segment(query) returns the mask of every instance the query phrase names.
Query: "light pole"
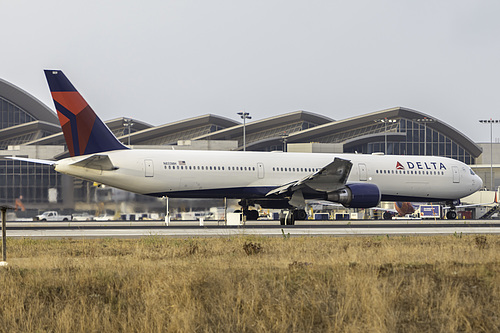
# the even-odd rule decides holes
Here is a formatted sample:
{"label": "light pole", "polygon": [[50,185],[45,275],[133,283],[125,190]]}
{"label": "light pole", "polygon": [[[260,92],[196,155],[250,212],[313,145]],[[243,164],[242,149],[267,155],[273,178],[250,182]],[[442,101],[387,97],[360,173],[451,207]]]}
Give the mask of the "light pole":
{"label": "light pole", "polygon": [[488,120],[479,120],[480,123],[483,123],[490,124],[490,190],[493,191],[493,143],[492,127],[493,123],[497,123],[496,124],[500,123],[500,120],[494,120],[491,118]]}
{"label": "light pole", "polygon": [[237,113],[243,120],[243,150],[246,151],[246,119],[251,119],[251,116],[249,116],[249,113],[243,111]]}
{"label": "light pole", "polygon": [[134,124],[133,119],[129,118],[124,118],[123,121],[123,125],[124,127],[128,127],[128,146],[130,146],[130,139],[131,131],[131,127]]}
{"label": "light pole", "polygon": [[384,127],[385,143],[385,147],[384,154],[387,155],[387,148],[388,150],[387,143],[387,123],[394,123],[398,121],[395,119],[381,118],[383,119],[378,119],[374,121],[376,122],[380,122],[384,123]]}
{"label": "light pole", "polygon": [[425,124],[424,125],[424,155],[427,155],[426,150],[426,128],[427,123],[435,122],[435,119],[431,118],[423,117],[425,118],[412,119],[416,122]]}

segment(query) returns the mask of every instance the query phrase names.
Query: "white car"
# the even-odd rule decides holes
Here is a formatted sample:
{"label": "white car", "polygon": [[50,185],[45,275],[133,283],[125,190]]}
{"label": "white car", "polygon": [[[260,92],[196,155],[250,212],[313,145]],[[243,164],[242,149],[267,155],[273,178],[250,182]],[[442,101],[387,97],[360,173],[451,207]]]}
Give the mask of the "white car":
{"label": "white car", "polygon": [[94,216],[91,215],[85,212],[86,213],[81,213],[73,214],[72,217],[72,221],[92,221],[94,220]]}

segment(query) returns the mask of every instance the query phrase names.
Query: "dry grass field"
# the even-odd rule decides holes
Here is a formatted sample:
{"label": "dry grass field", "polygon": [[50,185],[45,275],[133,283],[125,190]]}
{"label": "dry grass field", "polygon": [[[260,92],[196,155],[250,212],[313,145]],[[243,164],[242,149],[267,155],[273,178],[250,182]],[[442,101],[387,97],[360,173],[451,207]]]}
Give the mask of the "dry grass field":
{"label": "dry grass field", "polygon": [[252,237],[175,239],[152,236],[136,240],[95,239],[89,240],[52,240],[8,239],[8,267],[0,269],[1,304],[0,317],[0,331],[7,332],[324,332],[498,332],[500,325],[500,236],[374,237],[286,237],[277,238]]}

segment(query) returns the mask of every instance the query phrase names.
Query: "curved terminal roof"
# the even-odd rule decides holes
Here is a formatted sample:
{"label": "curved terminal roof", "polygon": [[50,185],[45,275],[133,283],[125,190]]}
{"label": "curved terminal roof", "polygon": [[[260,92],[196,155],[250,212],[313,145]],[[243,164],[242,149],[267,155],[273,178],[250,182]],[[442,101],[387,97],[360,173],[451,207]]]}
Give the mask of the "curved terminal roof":
{"label": "curved terminal roof", "polygon": [[24,144],[28,141],[38,139],[48,134],[60,131],[59,125],[38,120],[13,126],[2,129],[0,129],[0,149],[4,149],[11,145],[19,145]]}
{"label": "curved terminal roof", "polygon": [[[136,132],[131,134],[131,144],[138,145],[145,145],[158,144],[162,145],[171,144],[176,144],[178,140],[188,140],[205,133],[209,134],[215,131],[222,129],[231,128],[239,124],[238,122],[228,118],[211,114],[208,114],[200,116],[162,125]],[[124,136],[118,139],[123,139],[129,135]]]}
{"label": "curved terminal roof", "polygon": [[[306,111],[300,110],[251,122],[245,124],[246,139],[247,147],[257,143],[266,142],[279,139],[282,134],[286,134],[304,130],[304,124],[307,123],[306,128],[308,128],[332,122],[334,120],[322,115]],[[243,123],[238,125],[212,133],[208,133],[194,138],[192,140],[238,140],[242,141],[243,132]],[[240,142],[241,147],[243,142]]]}
{"label": "curved terminal roof", "polygon": [[[26,145],[66,145],[65,140],[59,124],[59,122],[57,126],[58,130],[57,133],[34,140],[26,143]],[[124,119],[130,119],[132,118],[121,117],[115,119],[109,120],[105,122],[106,124],[115,135],[119,137],[125,135],[128,137],[128,131],[123,125]],[[153,126],[140,120],[132,119],[133,125],[131,128],[131,132],[138,131],[153,127]]]}
{"label": "curved terminal roof", "polygon": [[[473,156],[477,158],[482,152],[480,147],[465,135],[451,126],[440,120],[427,114],[407,108],[401,107],[396,107],[346,119],[322,125],[296,133],[292,134],[287,138],[288,142],[292,143],[316,141],[319,137],[330,135],[337,132],[344,132],[351,129],[354,130],[360,127],[372,124],[376,121],[384,118],[391,119],[403,118],[413,120],[426,118],[434,120],[425,124],[426,126],[435,130],[451,138],[469,152]],[[360,143],[367,138],[361,134],[356,138],[347,139],[341,143],[353,144],[355,140],[360,140]],[[392,138],[398,140],[396,135]]]}
{"label": "curved terminal roof", "polygon": [[[481,148],[461,132],[444,122],[427,114],[404,107],[396,107],[336,121],[323,115],[301,110],[246,123],[245,127],[247,148],[254,150],[264,150],[279,146],[284,142],[293,143],[326,142],[344,144],[344,148],[354,147],[375,141],[382,141],[386,131],[381,123],[375,124],[378,119],[407,119],[417,122],[425,118],[433,120],[425,125],[451,139],[476,159],[482,152]],[[176,144],[178,140],[239,140],[240,150],[242,147],[243,123],[222,116],[208,114],[155,127],[144,122],[134,119],[129,141],[135,145],[157,145]],[[0,141],[6,144],[53,145],[64,144],[64,138],[60,129],[56,113],[32,95],[7,81],[0,79],[0,96],[4,99],[31,115],[36,121],[14,126],[0,130]],[[105,122],[108,126],[122,142],[127,142],[129,137],[128,131],[123,125],[124,117]],[[386,127],[388,140],[395,142],[406,140],[404,133],[399,131],[394,124]]]}
{"label": "curved terminal roof", "polygon": [[6,99],[34,117],[35,119],[54,124],[59,124],[56,113],[49,108],[43,103],[39,100],[27,92],[20,88],[0,78],[0,96]]}

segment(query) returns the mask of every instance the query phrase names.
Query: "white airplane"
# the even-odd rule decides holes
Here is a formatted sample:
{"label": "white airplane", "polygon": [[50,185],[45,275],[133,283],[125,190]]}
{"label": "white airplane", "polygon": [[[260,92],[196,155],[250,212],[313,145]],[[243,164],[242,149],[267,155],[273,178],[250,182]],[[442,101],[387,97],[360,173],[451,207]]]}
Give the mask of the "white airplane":
{"label": "white airplane", "polygon": [[284,153],[280,152],[229,152],[129,149],[118,140],[101,120],[60,70],[46,70],[45,73],[71,157],[56,161],[49,161],[12,157],[21,160],[54,165],[55,171],[137,193],[159,197],[200,198],[232,198],[241,199],[240,203],[248,219],[257,219],[257,211],[247,209],[257,203],[264,208],[284,208],[280,224],[293,225],[296,219],[303,219],[307,216],[304,208],[306,199],[328,200],[352,208],[365,208],[376,207],[381,201],[445,202],[449,204],[480,189],[483,181],[466,164],[453,159],[431,156],[401,156],[393,155]]}

